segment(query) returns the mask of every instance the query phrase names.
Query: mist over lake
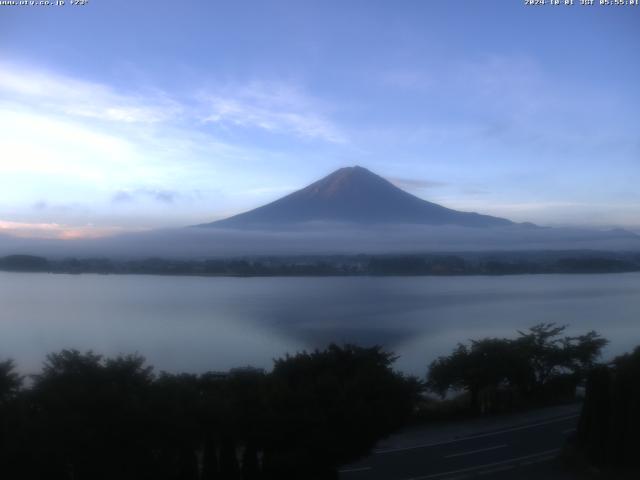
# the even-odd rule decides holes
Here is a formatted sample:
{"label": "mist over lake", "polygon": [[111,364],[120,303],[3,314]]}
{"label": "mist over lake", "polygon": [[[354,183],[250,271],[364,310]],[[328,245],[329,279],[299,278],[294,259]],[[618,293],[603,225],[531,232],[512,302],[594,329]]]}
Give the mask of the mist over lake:
{"label": "mist over lake", "polygon": [[270,368],[273,358],[304,349],[323,347],[330,342],[352,342],[361,345],[381,344],[401,355],[395,366],[403,371],[422,375],[433,357],[449,352],[459,341],[490,336],[508,336],[542,321],[569,324],[569,334],[595,329],[611,341],[605,352],[606,357],[629,350],[640,342],[640,274],[580,275],[534,275],[489,277],[220,278],[116,275],[64,275],[4,273],[0,273],[0,358],[14,357],[23,372],[37,371],[46,354],[63,348],[90,349],[108,355],[138,352],[159,370],[176,371],[224,370],[247,365]]}

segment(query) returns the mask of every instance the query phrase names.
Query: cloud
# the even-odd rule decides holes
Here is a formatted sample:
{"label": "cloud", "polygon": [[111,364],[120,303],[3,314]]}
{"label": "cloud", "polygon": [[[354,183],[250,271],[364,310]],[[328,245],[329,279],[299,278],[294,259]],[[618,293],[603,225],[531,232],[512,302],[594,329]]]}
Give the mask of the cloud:
{"label": "cloud", "polygon": [[255,83],[238,88],[228,88],[218,92],[202,92],[200,96],[209,112],[202,120],[206,123],[248,128],[255,128],[276,134],[293,134],[299,137],[322,140],[332,143],[346,143],[346,136],[322,114],[317,102],[297,89],[287,85],[268,85]]}
{"label": "cloud", "polygon": [[465,194],[470,195],[486,195],[490,194],[490,191],[485,189],[473,187],[467,187],[469,188],[465,188],[461,191]]}
{"label": "cloud", "polygon": [[112,202],[117,203],[125,203],[134,201],[135,197],[134,195],[129,192],[125,191],[117,191],[112,197]]}
{"label": "cloud", "polygon": [[170,190],[146,188],[139,188],[132,190],[118,190],[112,197],[112,203],[123,203],[132,202],[141,197],[145,197],[161,203],[170,204],[172,203],[182,195],[176,191]]}
{"label": "cloud", "polygon": [[36,175],[48,180],[52,187],[54,178],[75,179],[81,182],[103,182],[107,176],[114,174],[122,176],[138,173],[136,162],[132,161],[136,154],[136,146],[124,136],[87,122],[74,121],[68,118],[36,112],[30,107],[9,104],[0,109],[0,140],[3,146],[3,154],[0,160],[0,172],[7,180],[9,175],[26,175],[32,180]]}
{"label": "cloud", "polygon": [[74,116],[126,123],[154,123],[167,121],[181,114],[184,107],[164,93],[156,90],[136,94],[119,92],[106,85],[57,74],[51,72],[3,63],[0,67],[0,91],[10,94],[14,100],[25,100],[29,102],[36,102],[39,108]]}
{"label": "cloud", "polygon": [[32,204],[32,209],[36,211],[43,212],[63,212],[80,211],[84,208],[79,204],[65,204],[51,203],[45,200],[39,200]]}
{"label": "cloud", "polygon": [[259,187],[254,188],[250,188],[242,190],[243,194],[255,195],[266,194],[281,194],[290,193],[300,188],[299,185],[285,185],[281,186]]}
{"label": "cloud", "polygon": [[439,181],[435,181],[426,179],[416,179],[393,177],[387,179],[396,186],[400,188],[415,189],[427,189],[434,188],[443,187],[448,185],[448,183]]}
{"label": "cloud", "polygon": [[441,203],[450,208],[465,211],[474,211],[506,218],[518,222],[531,222],[544,226],[564,227],[607,228],[620,227],[632,229],[638,228],[640,215],[640,203],[601,203],[593,201],[557,200],[501,201],[497,199],[485,199],[477,197],[471,201],[458,198],[447,199]]}
{"label": "cloud", "polygon": [[14,237],[23,238],[60,239],[62,240],[99,238],[116,235],[128,231],[132,231],[132,228],[126,229],[115,226],[107,226],[99,227],[91,224],[87,225],[75,226],[57,223],[25,222],[6,221],[0,220],[0,234],[10,235]]}
{"label": "cloud", "polygon": [[30,105],[39,111],[117,123],[150,125],[163,123],[174,124],[181,122],[190,123],[194,126],[205,124],[217,124],[229,128],[255,128],[274,134],[295,136],[301,138],[321,140],[332,143],[345,143],[346,137],[328,117],[326,106],[294,85],[279,82],[265,83],[253,83],[201,89],[198,94],[178,96],[155,88],[149,88],[127,91],[104,84],[76,78],[48,71],[0,61],[0,97],[11,98],[13,102]]}

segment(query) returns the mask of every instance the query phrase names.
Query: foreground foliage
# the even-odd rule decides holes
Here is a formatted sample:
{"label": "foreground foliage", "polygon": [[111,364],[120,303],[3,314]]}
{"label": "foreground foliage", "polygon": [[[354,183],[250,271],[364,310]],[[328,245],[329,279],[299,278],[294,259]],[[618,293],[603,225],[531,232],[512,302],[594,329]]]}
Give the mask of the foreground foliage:
{"label": "foreground foliage", "polygon": [[[366,455],[380,439],[404,425],[426,401],[422,394],[424,383],[393,371],[394,356],[380,347],[330,346],[326,349],[300,353],[275,360],[272,372],[249,368],[199,374],[156,373],[139,355],[105,358],[94,353],[65,350],[49,355],[40,373],[25,382],[11,361],[0,362],[0,477],[9,479],[92,480],[169,480],[336,479],[338,467]],[[595,332],[573,337],[563,335],[565,327],[540,323],[513,339],[487,338],[458,345],[451,354],[432,361],[425,386],[443,396],[453,388],[467,392],[469,411],[477,413],[573,398],[577,385],[589,377],[579,443],[595,463],[624,465],[635,460],[638,446],[631,434],[638,426],[640,348],[633,354],[618,358],[610,367],[595,363],[606,341]]]}
{"label": "foreground foliage", "polygon": [[605,469],[630,469],[640,472],[640,438],[637,433],[640,429],[640,346],[631,353],[618,357],[609,365],[595,369],[589,376],[584,405],[577,432],[575,442],[590,464]]}
{"label": "foreground foliage", "polygon": [[336,468],[367,453],[380,438],[399,428],[412,412],[420,387],[417,381],[394,372],[391,367],[395,357],[378,347],[366,348],[332,345],[323,351],[305,352],[277,360],[271,373],[249,368],[224,373],[184,374],[154,374],[143,358],[135,355],[112,358],[70,350],[49,355],[41,373],[35,376],[30,388],[20,388],[22,382],[10,362],[0,364],[0,472],[2,478],[63,480],[136,479],[314,479],[337,478]]}

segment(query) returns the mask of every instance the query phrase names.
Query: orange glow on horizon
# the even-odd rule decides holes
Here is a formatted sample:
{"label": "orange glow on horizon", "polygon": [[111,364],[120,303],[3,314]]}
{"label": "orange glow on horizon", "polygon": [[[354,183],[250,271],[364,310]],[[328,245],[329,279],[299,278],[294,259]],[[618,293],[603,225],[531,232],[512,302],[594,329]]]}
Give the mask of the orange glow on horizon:
{"label": "orange glow on horizon", "polygon": [[14,237],[21,238],[56,239],[61,240],[70,240],[93,239],[113,236],[119,234],[138,230],[112,226],[108,227],[100,227],[91,225],[79,226],[72,226],[54,223],[35,223],[4,221],[0,221],[0,233]]}

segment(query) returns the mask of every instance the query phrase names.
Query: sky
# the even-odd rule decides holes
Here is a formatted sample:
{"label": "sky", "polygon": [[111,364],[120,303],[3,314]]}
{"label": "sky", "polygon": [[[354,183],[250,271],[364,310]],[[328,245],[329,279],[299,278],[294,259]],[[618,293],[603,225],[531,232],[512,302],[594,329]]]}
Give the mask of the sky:
{"label": "sky", "polygon": [[524,6],[524,1],[322,0],[144,1],[90,0],[83,6],[0,5],[0,234],[68,238],[101,236],[120,232],[190,225],[219,219],[270,202],[344,166],[362,165],[419,197],[451,207],[548,225],[640,228],[640,6],[552,6]]}

